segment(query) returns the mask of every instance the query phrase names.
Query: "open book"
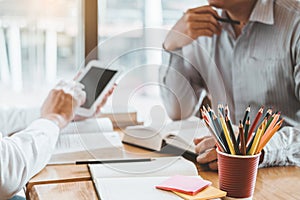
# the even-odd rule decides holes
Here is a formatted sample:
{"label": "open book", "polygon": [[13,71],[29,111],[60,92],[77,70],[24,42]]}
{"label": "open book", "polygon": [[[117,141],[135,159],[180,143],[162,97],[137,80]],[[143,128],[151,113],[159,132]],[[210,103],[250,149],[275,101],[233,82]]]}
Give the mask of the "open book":
{"label": "open book", "polygon": [[112,122],[107,118],[94,118],[86,120],[70,123],[67,127],[62,130],[60,134],[53,154],[49,163],[47,164],[61,164],[74,163],[79,160],[99,159],[118,158],[122,157],[122,145],[120,137],[118,133],[113,131]]}
{"label": "open book", "polygon": [[138,121],[137,110],[134,108],[129,106],[129,107],[120,106],[118,107],[105,106],[105,107],[101,109],[101,113],[100,117],[109,118],[111,121],[113,125],[113,127],[118,128],[123,128],[127,126],[140,125],[144,123]]}
{"label": "open book", "polygon": [[[179,175],[197,177],[199,177],[195,164],[181,157],[159,157],[146,162],[132,162],[124,163],[104,164],[88,165],[94,182],[99,199],[104,200],[134,199],[152,200],[163,199],[161,200],[170,199],[177,200],[181,198],[173,193],[161,190],[155,188],[155,186],[161,183],[172,176]],[[213,194],[206,194],[206,197],[208,197]]]}
{"label": "open book", "polygon": [[178,121],[172,122],[164,126],[159,126],[156,124],[148,126],[130,126],[126,128],[124,132],[123,143],[129,144],[152,150],[161,151],[165,152],[164,149],[169,149],[171,146],[177,148],[182,153],[186,151],[192,154],[196,153],[195,152],[195,146],[193,142],[193,138],[202,137],[210,134],[209,130],[207,129],[202,120],[194,117],[188,120]]}

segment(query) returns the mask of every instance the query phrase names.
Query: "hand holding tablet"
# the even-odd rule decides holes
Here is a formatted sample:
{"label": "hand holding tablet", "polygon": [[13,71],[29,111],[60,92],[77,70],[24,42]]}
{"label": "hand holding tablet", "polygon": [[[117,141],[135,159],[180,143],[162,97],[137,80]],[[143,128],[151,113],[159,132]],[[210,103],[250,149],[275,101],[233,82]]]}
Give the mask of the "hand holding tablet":
{"label": "hand holding tablet", "polygon": [[111,93],[113,87],[116,83],[117,78],[120,71],[109,69],[103,68],[98,61],[92,60],[94,61],[89,62],[85,68],[80,74],[76,80],[77,81],[84,85],[84,90],[86,93],[86,100],[84,104],[77,110],[76,114],[87,117],[92,116],[96,111],[99,103],[105,98],[107,98],[107,94]]}

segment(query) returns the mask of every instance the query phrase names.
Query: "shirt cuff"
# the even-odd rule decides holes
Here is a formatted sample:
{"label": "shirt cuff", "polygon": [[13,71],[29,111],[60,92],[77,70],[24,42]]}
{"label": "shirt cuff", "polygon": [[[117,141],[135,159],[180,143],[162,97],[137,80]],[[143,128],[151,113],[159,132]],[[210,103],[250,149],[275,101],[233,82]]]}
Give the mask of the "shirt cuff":
{"label": "shirt cuff", "polygon": [[59,130],[60,130],[58,125],[54,122],[50,120],[41,118],[39,119],[38,119],[32,122],[25,130],[32,129],[36,130],[40,130],[44,132],[49,132],[50,130],[51,134],[53,134],[57,133],[57,135],[59,134]]}
{"label": "shirt cuff", "polygon": [[287,164],[287,153],[288,155],[287,149],[283,148],[278,149],[278,144],[277,144],[280,139],[278,134],[275,134],[272,138],[267,144],[264,148],[264,157],[262,162],[259,166],[259,167],[263,167],[282,166],[286,166]]}

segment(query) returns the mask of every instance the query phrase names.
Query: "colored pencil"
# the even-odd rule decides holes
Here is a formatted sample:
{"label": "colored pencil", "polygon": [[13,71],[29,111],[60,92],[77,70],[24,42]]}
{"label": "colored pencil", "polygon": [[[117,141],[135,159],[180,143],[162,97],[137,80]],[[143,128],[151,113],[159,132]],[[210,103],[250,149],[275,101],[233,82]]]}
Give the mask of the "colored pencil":
{"label": "colored pencil", "polygon": [[257,149],[256,153],[259,153],[265,146],[273,136],[279,129],[281,126],[283,122],[283,119],[279,121],[270,132],[266,133],[268,132],[265,133],[261,139],[260,144],[259,142],[259,147]]}
{"label": "colored pencil", "polygon": [[219,146],[217,147],[219,147],[221,151],[226,152],[224,145],[220,138],[218,134],[216,134],[216,133],[207,121],[205,121],[205,123],[211,134],[214,138],[216,142]]}
{"label": "colored pencil", "polygon": [[246,155],[246,149],[245,138],[243,126],[241,121],[240,120],[239,127],[239,133],[241,141],[241,150],[240,150],[242,155]]}
{"label": "colored pencil", "polygon": [[233,129],[231,122],[228,116],[226,114],[225,119],[225,120],[230,136],[232,141],[236,154],[240,154],[239,147],[238,143],[237,143],[235,135]]}
{"label": "colored pencil", "polygon": [[232,155],[236,155],[232,141],[230,137],[230,135],[227,128],[226,123],[223,116],[221,115],[220,114],[220,119],[224,134],[229,148],[230,152]]}
{"label": "colored pencil", "polygon": [[228,141],[227,143],[226,138],[224,134],[224,131],[223,131],[219,121],[216,115],[213,112],[213,121],[212,119],[213,126],[214,126],[217,133],[220,137],[222,142],[223,142],[225,148],[227,153],[231,152],[229,150]]}
{"label": "colored pencil", "polygon": [[275,114],[275,115],[272,119],[272,120],[269,125],[266,131],[267,132],[268,132],[273,129],[273,128],[277,122],[280,116],[280,113],[279,113]]}
{"label": "colored pencil", "polygon": [[264,132],[266,124],[266,121],[264,121],[259,127],[254,138],[253,143],[250,148],[249,152],[248,153],[249,155],[253,155],[255,154],[259,144],[262,136]]}
{"label": "colored pencil", "polygon": [[246,108],[245,112],[242,124],[243,126],[244,128],[245,126],[245,124],[248,117],[251,109],[250,106],[250,105]]}
{"label": "colored pencil", "polygon": [[[245,112],[242,124],[243,126],[244,128],[245,126],[245,124],[250,112],[250,105],[246,108]],[[238,146],[240,143],[240,136],[238,136],[237,140]]]}
{"label": "colored pencil", "polygon": [[226,104],[224,109],[225,115],[227,115],[229,118],[230,120],[230,113],[228,105],[227,106]]}
{"label": "colored pencil", "polygon": [[246,140],[248,137],[248,133],[250,125],[250,118],[249,115],[246,121],[245,127],[244,128],[245,142],[246,144]]}
{"label": "colored pencil", "polygon": [[248,145],[250,142],[251,137],[254,131],[255,130],[259,120],[261,117],[263,113],[263,107],[261,107],[258,112],[252,124],[248,133],[248,137],[246,141],[247,146],[248,146]]}

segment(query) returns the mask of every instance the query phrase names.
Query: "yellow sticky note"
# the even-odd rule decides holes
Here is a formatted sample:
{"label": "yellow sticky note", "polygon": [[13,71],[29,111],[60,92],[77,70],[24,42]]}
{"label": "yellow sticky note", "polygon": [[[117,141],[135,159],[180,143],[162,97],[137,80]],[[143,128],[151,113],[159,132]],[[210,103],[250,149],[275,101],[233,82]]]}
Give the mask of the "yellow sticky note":
{"label": "yellow sticky note", "polygon": [[172,191],[176,194],[184,199],[189,200],[202,200],[218,198],[225,197],[227,193],[212,186],[208,186],[208,187],[197,194],[193,196],[191,195],[184,194],[182,193]]}

